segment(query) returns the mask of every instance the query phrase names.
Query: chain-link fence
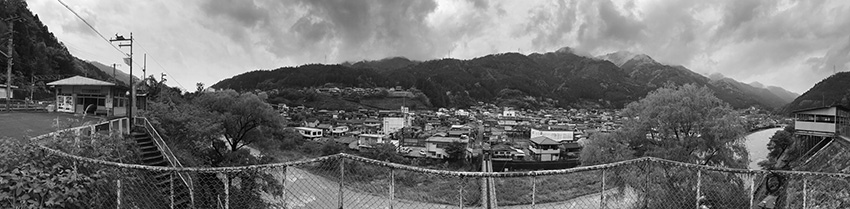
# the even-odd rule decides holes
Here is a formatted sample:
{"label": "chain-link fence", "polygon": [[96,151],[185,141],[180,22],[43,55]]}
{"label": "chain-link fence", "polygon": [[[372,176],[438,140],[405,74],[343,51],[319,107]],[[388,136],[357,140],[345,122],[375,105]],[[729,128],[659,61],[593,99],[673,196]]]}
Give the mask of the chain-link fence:
{"label": "chain-link fence", "polygon": [[133,165],[89,159],[42,147],[46,155],[43,161],[56,165],[53,169],[66,178],[57,180],[78,189],[62,197],[73,201],[63,201],[71,208],[758,208],[759,204],[775,203],[776,208],[850,208],[850,175],[786,171],[775,172],[720,168],[694,165],[653,158],[643,158],[615,163],[562,170],[494,173],[484,172],[462,172],[433,170],[383,162],[346,154],[341,154],[288,163],[222,168],[179,168]]}

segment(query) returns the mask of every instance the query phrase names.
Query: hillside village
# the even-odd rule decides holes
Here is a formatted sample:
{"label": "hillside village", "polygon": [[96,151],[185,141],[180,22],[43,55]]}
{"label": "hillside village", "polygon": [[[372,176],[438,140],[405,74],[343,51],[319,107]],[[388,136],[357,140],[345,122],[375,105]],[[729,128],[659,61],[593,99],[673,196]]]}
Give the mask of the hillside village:
{"label": "hillside village", "polygon": [[[495,161],[520,162],[561,162],[517,167],[521,169],[564,168],[578,166],[581,149],[586,139],[595,134],[612,132],[622,127],[625,120],[621,110],[601,109],[566,109],[562,108],[530,110],[501,107],[491,104],[481,103],[468,109],[442,108],[435,110],[411,110],[406,107],[396,110],[361,109],[354,111],[319,109],[301,106],[275,105],[281,116],[288,120],[288,126],[296,130],[304,138],[320,142],[333,142],[341,144],[353,151],[369,150],[379,144],[392,144],[405,157],[441,160],[452,158],[461,153],[448,153],[445,148],[455,144],[462,145],[465,158],[487,157]],[[788,122],[757,108],[751,108],[741,112],[741,117],[747,121],[751,130],[772,127]]]}

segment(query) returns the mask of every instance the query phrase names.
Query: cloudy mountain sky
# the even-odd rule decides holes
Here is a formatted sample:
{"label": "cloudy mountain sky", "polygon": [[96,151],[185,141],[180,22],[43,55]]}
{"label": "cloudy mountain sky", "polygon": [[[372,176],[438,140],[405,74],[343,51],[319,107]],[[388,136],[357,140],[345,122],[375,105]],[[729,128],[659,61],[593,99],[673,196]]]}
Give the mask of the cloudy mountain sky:
{"label": "cloudy mountain sky", "polygon": [[[62,0],[108,38],[132,32],[137,41],[136,61],[141,63],[143,53],[148,52],[148,73],[168,72],[170,85],[179,84],[192,91],[197,81],[210,85],[220,80],[247,71],[313,63],[335,63],[401,56],[419,60],[449,57],[467,59],[493,53],[512,52],[528,53],[553,51],[568,46],[590,55],[598,55],[623,50],[646,54],[663,63],[685,66],[701,74],[719,73],[738,80],[778,86],[801,93],[832,73],[834,65],[840,72],[850,69],[850,1],[842,0],[668,0],[590,0],[586,1],[552,0],[493,1],[477,0],[307,0],[303,1],[255,0]],[[56,0],[29,0],[29,6],[74,55],[106,64],[121,63],[121,55]]]}

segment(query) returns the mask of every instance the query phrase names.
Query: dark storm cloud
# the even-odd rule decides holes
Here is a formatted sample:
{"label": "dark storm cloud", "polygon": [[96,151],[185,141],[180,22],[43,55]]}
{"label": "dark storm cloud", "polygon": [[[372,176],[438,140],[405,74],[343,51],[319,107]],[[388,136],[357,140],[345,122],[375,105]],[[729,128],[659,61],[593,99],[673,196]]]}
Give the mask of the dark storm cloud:
{"label": "dark storm cloud", "polygon": [[530,12],[528,21],[524,28],[519,28],[513,31],[514,36],[524,36],[529,35],[533,37],[531,41],[533,47],[537,49],[546,49],[563,44],[568,38],[567,36],[574,30],[574,26],[576,19],[577,1],[555,1],[553,5],[546,4],[532,9]]}
{"label": "dark storm cloud", "polygon": [[204,1],[201,6],[201,9],[213,16],[225,16],[233,20],[246,26],[256,26],[266,22],[269,18],[268,12],[264,9],[256,5],[254,1],[250,0],[217,0],[213,1]]}
{"label": "dark storm cloud", "polygon": [[261,47],[281,58],[285,58],[301,62],[323,62],[326,56],[328,62],[370,59],[378,59],[391,56],[403,56],[415,59],[430,59],[440,55],[451,49],[461,37],[476,33],[489,19],[485,11],[495,7],[487,1],[475,0],[469,2],[473,7],[466,19],[454,19],[451,25],[430,25],[428,21],[430,15],[434,14],[439,4],[432,0],[416,1],[364,0],[290,1],[279,2],[273,1],[233,1],[223,0],[205,3],[200,9],[214,19],[206,20],[202,24],[229,37],[235,41],[253,47]]}
{"label": "dark storm cloud", "polygon": [[617,48],[633,45],[643,39],[644,34],[643,30],[645,27],[642,22],[637,20],[632,17],[628,17],[616,10],[612,2],[607,1],[596,1],[595,4],[584,4],[584,17],[585,21],[580,28],[578,35],[579,45],[578,47],[582,49],[592,49],[602,45],[616,43],[619,47]]}

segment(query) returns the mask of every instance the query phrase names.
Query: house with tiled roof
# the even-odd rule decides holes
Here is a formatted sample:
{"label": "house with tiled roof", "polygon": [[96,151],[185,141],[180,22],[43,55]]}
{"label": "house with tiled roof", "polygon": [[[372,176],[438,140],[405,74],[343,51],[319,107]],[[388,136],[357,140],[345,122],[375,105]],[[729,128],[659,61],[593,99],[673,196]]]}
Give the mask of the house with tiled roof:
{"label": "house with tiled roof", "polygon": [[538,136],[530,139],[529,150],[531,155],[535,160],[542,161],[556,161],[560,159],[560,148],[559,150],[560,143],[546,136]]}

